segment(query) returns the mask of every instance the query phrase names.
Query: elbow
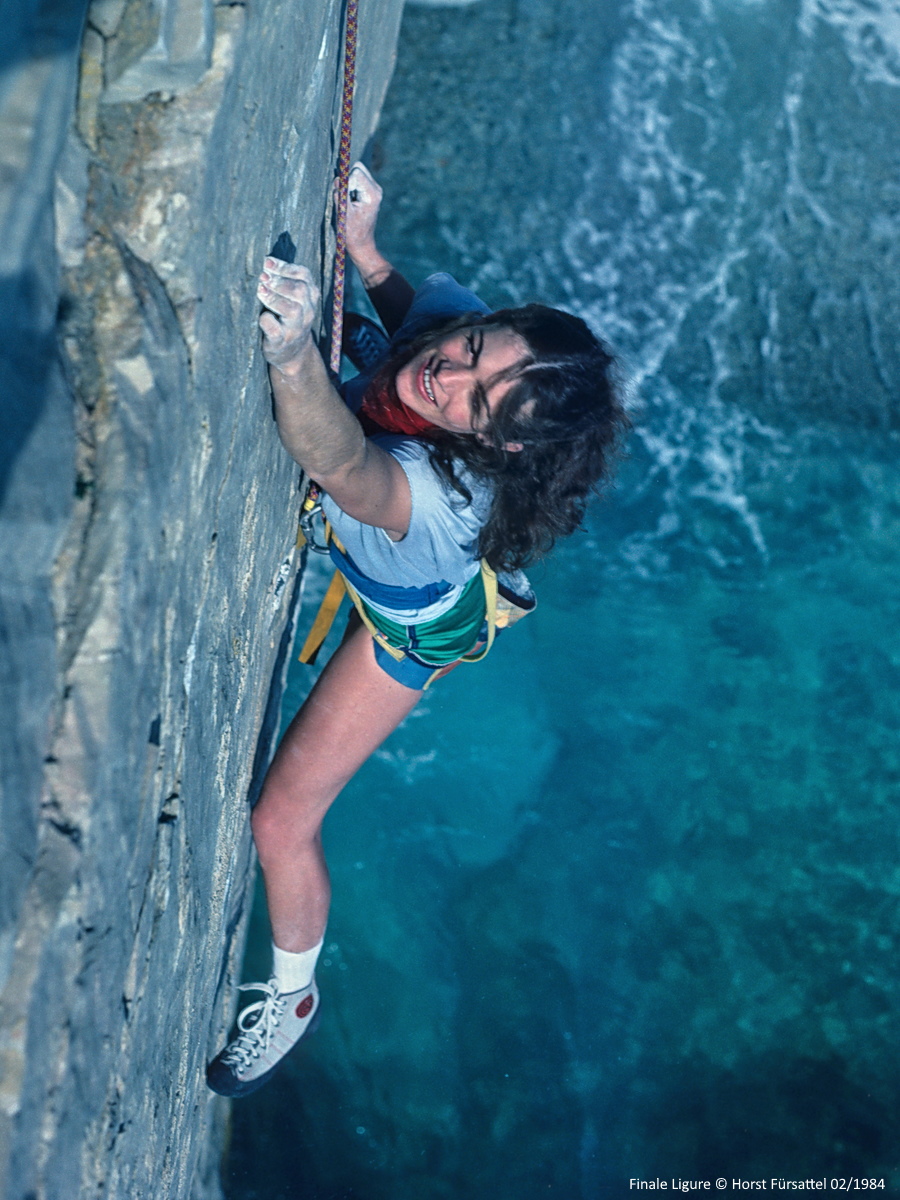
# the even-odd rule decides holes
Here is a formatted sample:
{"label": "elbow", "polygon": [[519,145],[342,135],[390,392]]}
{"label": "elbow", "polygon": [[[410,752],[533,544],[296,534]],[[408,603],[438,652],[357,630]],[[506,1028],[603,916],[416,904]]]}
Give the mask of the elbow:
{"label": "elbow", "polygon": [[278,431],[279,439],[283,447],[293,460],[305,470],[307,470],[303,449],[296,439],[291,437],[290,432],[278,425]]}
{"label": "elbow", "polygon": [[309,456],[304,453],[303,447],[296,437],[291,437],[291,431],[287,429],[276,418],[276,425],[280,442],[285,450],[290,456],[305,472],[310,473],[306,460]]}
{"label": "elbow", "polygon": [[360,444],[352,448],[348,447],[325,454],[294,456],[303,469],[332,497],[352,495],[354,496],[366,490],[366,474],[367,444],[360,429]]}
{"label": "elbow", "polygon": [[316,480],[319,485],[332,497],[353,495],[357,493],[362,479],[360,472],[364,456],[355,456],[343,462],[323,463],[314,468],[307,468],[302,462],[301,464]]}

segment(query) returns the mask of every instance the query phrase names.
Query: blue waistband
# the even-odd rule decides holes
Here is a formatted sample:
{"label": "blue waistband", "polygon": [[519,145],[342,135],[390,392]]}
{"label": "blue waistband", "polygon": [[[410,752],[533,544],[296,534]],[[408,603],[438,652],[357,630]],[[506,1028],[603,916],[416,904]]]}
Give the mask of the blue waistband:
{"label": "blue waistband", "polygon": [[419,587],[402,587],[380,583],[361,572],[349,555],[340,551],[332,539],[329,543],[329,550],[332,560],[354,589],[367,600],[377,605],[397,611],[424,609],[436,603],[451,591],[453,585],[445,580]]}

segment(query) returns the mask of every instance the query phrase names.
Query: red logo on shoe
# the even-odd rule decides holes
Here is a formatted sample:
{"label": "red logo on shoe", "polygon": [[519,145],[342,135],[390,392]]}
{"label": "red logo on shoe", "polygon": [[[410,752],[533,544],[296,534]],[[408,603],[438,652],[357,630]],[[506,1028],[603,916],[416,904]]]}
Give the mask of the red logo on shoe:
{"label": "red logo on shoe", "polygon": [[307,1016],[313,1008],[314,1002],[314,998],[311,993],[298,1003],[295,1012],[296,1017],[301,1019]]}

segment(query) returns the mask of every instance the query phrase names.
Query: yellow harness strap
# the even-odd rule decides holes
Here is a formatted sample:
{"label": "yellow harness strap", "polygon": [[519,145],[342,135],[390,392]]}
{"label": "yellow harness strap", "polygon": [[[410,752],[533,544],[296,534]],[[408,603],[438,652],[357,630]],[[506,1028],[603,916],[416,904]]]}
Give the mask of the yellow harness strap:
{"label": "yellow harness strap", "polygon": [[333,623],[347,589],[344,578],[339,571],[335,571],[312,626],[299,656],[299,662],[312,665]]}
{"label": "yellow harness strap", "polygon": [[460,660],[464,662],[477,662],[484,658],[489,652],[494,641],[497,625],[497,614],[498,586],[496,573],[489,565],[486,559],[481,559],[481,572],[485,595],[486,617],[488,628],[484,649],[479,652],[467,654]]}
{"label": "yellow harness strap", "polygon": [[352,586],[344,578],[344,588],[349,598],[356,608],[362,622],[377,643],[392,657],[397,661],[402,661],[405,656],[404,651],[391,645],[385,636],[375,625],[366,610],[358,594]]}

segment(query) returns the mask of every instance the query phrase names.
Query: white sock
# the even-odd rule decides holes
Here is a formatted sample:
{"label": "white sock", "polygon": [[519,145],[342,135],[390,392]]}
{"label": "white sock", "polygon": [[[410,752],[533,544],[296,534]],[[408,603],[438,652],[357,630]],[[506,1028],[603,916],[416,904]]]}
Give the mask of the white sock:
{"label": "white sock", "polygon": [[304,989],[311,983],[317,960],[323,946],[324,939],[315,946],[307,950],[296,953],[282,950],[273,943],[273,974],[277,980],[279,991],[283,993],[290,993]]}

